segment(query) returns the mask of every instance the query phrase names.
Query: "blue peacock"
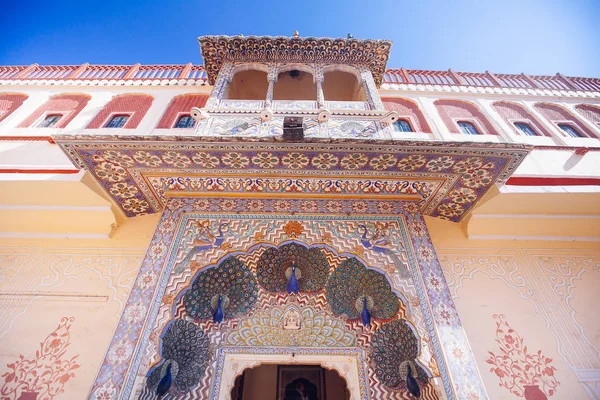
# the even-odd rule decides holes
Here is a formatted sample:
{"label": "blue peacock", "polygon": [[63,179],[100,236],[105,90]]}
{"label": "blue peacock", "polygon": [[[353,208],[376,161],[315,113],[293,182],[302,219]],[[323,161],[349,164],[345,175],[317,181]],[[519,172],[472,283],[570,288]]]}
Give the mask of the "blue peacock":
{"label": "blue peacock", "polygon": [[247,265],[234,256],[229,256],[215,267],[203,269],[193,278],[191,286],[183,295],[183,304],[189,316],[196,320],[212,319],[215,323],[220,323],[225,319],[229,319],[244,315],[252,310],[257,300],[258,294],[258,287],[255,276]]}
{"label": "blue peacock", "polygon": [[162,337],[161,356],[161,361],[149,371],[145,390],[152,391],[159,399],[173,391],[173,386],[180,392],[186,392],[197,385],[206,368],[206,364],[209,357],[209,340],[205,333],[192,322],[179,319],[175,319],[170,324]]}
{"label": "blue peacock", "polygon": [[205,221],[193,221],[193,224],[198,227],[198,232],[192,242],[192,248],[181,262],[180,261],[174,269],[174,273],[182,273],[187,268],[188,268],[195,255],[200,252],[219,247],[223,244],[230,223],[224,222],[219,224],[216,229],[218,234],[214,235],[211,230],[211,224],[207,219]]}

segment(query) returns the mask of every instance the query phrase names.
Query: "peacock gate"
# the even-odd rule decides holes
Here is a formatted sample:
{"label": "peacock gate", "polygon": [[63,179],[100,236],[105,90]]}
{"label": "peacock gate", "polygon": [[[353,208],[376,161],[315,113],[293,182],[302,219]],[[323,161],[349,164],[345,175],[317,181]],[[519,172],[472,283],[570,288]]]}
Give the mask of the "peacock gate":
{"label": "peacock gate", "polygon": [[[312,139],[300,146],[266,140],[209,142],[195,138],[184,139],[63,137],[58,141],[74,162],[90,170],[109,193],[114,174],[125,174],[137,196],[125,199],[113,193],[114,201],[133,216],[145,210],[128,207],[132,199],[163,211],[122,316],[92,390],[95,397],[155,399],[164,381],[169,377],[168,399],[237,399],[241,389],[267,391],[266,385],[252,381],[262,367],[278,385],[272,398],[290,399],[285,388],[295,384],[299,391],[305,390],[313,375],[322,381],[321,394],[333,390],[334,382],[341,382],[341,390],[327,398],[370,399],[411,399],[414,391],[425,399],[485,397],[481,380],[424,222],[422,214],[459,218],[451,212],[457,204],[467,208],[495,182],[505,178],[519,163],[528,150],[488,144],[478,148],[430,144],[371,144]],[[220,165],[219,174],[209,169],[211,164]]]}

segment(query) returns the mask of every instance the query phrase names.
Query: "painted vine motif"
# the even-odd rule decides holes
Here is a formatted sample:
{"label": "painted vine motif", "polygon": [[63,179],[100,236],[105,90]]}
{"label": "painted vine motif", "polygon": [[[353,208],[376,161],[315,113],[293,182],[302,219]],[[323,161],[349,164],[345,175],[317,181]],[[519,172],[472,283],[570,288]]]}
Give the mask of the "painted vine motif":
{"label": "painted vine motif", "polygon": [[490,357],[485,361],[493,366],[490,370],[500,379],[499,385],[506,388],[512,393],[520,397],[530,398],[529,393],[540,390],[548,396],[554,395],[559,384],[555,377],[556,368],[551,366],[552,358],[545,357],[540,349],[534,353],[530,353],[522,338],[506,321],[503,314],[493,316],[496,321],[496,341],[500,346],[500,354],[489,352]]}
{"label": "painted vine motif", "polygon": [[69,380],[75,377],[74,370],[81,366],[76,362],[78,354],[70,358],[64,357],[70,344],[70,327],[74,320],[74,317],[64,317],[56,329],[40,344],[40,348],[36,350],[35,357],[31,359],[27,359],[21,354],[15,362],[6,364],[10,371],[3,374],[4,383],[0,390],[0,395],[3,400],[29,399],[44,400],[52,400],[59,394],[64,392],[64,387]]}

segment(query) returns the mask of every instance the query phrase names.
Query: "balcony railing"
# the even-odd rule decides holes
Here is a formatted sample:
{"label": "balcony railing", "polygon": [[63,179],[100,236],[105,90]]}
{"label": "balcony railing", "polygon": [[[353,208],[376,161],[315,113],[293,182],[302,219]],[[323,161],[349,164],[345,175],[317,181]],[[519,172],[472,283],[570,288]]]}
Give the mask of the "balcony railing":
{"label": "balcony railing", "polygon": [[402,68],[400,69],[389,69],[385,72],[383,83],[388,84],[438,85],[443,86],[463,86],[501,88],[530,89],[565,90],[588,91],[600,91],[600,78],[567,77],[560,74],[552,76],[541,76],[521,74],[493,74],[489,72],[479,73],[447,71],[409,70]]}
{"label": "balcony railing", "polygon": [[[567,77],[560,74],[549,76],[541,76],[521,74],[493,74],[487,71],[483,73],[448,71],[410,70],[401,68],[387,70],[384,76],[383,84],[400,84],[479,87],[525,89],[567,90],[584,91],[600,91],[600,78]],[[182,65],[143,65],[137,64],[132,66],[114,65],[90,65],[86,63],[79,66],[40,66],[36,64],[28,66],[0,66],[0,81],[5,80],[140,80],[193,80],[207,82],[206,73],[203,66],[190,64]]]}
{"label": "balcony railing", "polygon": [[206,81],[206,75],[203,66],[194,66],[190,63],[185,65],[143,65],[137,64],[132,66],[114,65],[93,65],[85,64],[78,66],[40,66],[36,64],[28,66],[0,66],[0,80],[143,80],[174,80],[187,79]]}

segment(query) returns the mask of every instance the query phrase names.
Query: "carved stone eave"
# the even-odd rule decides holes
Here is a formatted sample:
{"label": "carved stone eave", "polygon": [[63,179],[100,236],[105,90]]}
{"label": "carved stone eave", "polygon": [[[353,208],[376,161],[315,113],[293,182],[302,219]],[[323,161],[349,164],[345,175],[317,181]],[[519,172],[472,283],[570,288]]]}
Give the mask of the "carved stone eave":
{"label": "carved stone eave", "polygon": [[354,139],[307,139],[295,143],[283,140],[280,136],[258,138],[250,137],[221,138],[161,136],[125,136],[61,135],[53,138],[76,166],[87,169],[128,217],[161,212],[168,196],[183,196],[261,198],[266,201],[281,198],[387,202],[393,200],[412,200],[423,214],[458,222],[464,218],[483,195],[496,183],[503,183],[515,170],[532,148],[528,145],[496,143],[437,142]]}
{"label": "carved stone eave", "polygon": [[198,38],[209,84],[214,84],[223,64],[229,62],[308,63],[339,64],[358,66],[363,66],[369,69],[377,86],[381,85],[386,68],[392,43],[388,40],[301,37],[241,36],[203,36]]}

